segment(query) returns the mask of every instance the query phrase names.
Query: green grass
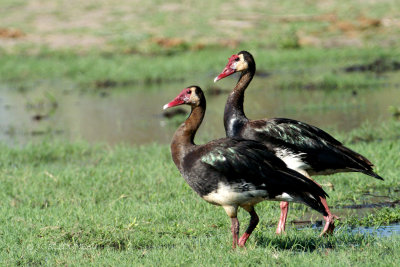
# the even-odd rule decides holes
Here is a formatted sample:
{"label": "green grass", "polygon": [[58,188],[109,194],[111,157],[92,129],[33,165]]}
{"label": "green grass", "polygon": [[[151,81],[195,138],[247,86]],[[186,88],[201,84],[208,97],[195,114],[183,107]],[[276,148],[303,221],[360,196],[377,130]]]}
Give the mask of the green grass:
{"label": "green grass", "polygon": [[[307,229],[301,231],[289,226],[286,236],[279,237],[274,234],[275,227],[279,214],[279,205],[275,202],[265,202],[256,207],[262,221],[250,239],[246,250],[240,249],[232,252],[229,220],[222,208],[207,204],[194,193],[180,176],[171,159],[168,146],[156,144],[132,147],[122,145],[111,148],[104,145],[89,145],[84,142],[69,142],[53,140],[46,140],[38,143],[18,147],[0,146],[0,233],[1,237],[0,256],[3,265],[65,265],[93,264],[98,265],[156,265],[219,265],[223,264],[270,265],[305,265],[321,263],[325,265],[395,265],[399,263],[400,238],[396,236],[388,238],[378,238],[373,236],[353,235],[341,230],[331,238],[318,238],[319,230]],[[326,188],[331,197],[327,200],[332,206],[363,202],[365,192],[386,192],[390,189],[399,189],[398,180],[400,168],[398,135],[400,124],[392,122],[375,129],[365,128],[346,135],[349,142],[355,137],[363,136],[367,132],[373,136],[368,142],[360,141],[347,145],[368,157],[376,164],[379,174],[385,178],[384,182],[360,174],[344,174],[316,178],[322,183],[329,181],[335,185],[335,191]],[[348,226],[383,225],[399,221],[400,209],[382,209],[373,215],[357,218],[344,218],[340,225]],[[291,206],[289,221],[310,213],[309,208],[299,204]],[[243,211],[239,215],[243,231],[249,216]],[[346,139],[342,133],[339,138]]]}
{"label": "green grass", "polygon": [[[400,61],[399,41],[398,10],[397,1],[335,1],[323,4],[318,1],[245,1],[191,1],[134,1],[60,1],[44,0],[40,2],[5,0],[0,2],[0,24],[2,29],[18,30],[24,35],[16,38],[1,36],[0,59],[0,89],[38,92],[43,84],[54,90],[91,90],[100,84],[110,82],[118,87],[126,86],[134,90],[162,90],[166,82],[181,82],[182,86],[190,84],[209,85],[225,65],[229,56],[241,50],[248,50],[255,56],[258,71],[272,73],[268,80],[268,87],[289,90],[288,97],[303,89],[319,90],[324,99],[313,104],[283,107],[297,111],[316,112],[334,108],[352,111],[354,104],[335,101],[331,91],[345,94],[347,90],[384,90],[386,85],[394,86],[400,83],[397,72],[373,73],[344,73],[343,68],[355,64],[368,64],[378,59]],[[342,226],[333,237],[319,238],[319,230],[289,228],[285,236],[276,236],[274,232],[279,213],[279,203],[265,202],[256,207],[261,220],[246,248],[232,251],[229,220],[223,209],[207,204],[194,193],[180,176],[171,159],[167,145],[124,146],[90,145],[85,142],[45,139],[35,143],[18,146],[0,144],[0,265],[150,265],[174,266],[178,265],[209,266],[237,265],[262,266],[308,266],[312,265],[335,266],[400,266],[400,237],[379,238],[372,236],[348,234],[346,227],[386,225],[400,221],[400,208],[383,208],[370,215],[343,217],[337,226]],[[359,174],[343,174],[316,178],[322,184],[333,183],[335,191],[326,188],[330,196],[328,203],[333,207],[367,202],[366,193],[386,194],[391,200],[399,200],[400,159],[399,122],[392,121],[385,124],[367,125],[350,133],[333,133],[337,138],[375,163],[377,172],[385,178],[384,182]],[[304,206],[295,204],[290,207],[289,221],[312,215],[312,220],[322,219]],[[253,90],[265,89],[264,80],[258,78],[253,81]],[[379,26],[363,25],[363,18],[380,20]],[[239,215],[243,230],[249,217],[243,210]],[[196,140],[207,140],[206,134]]]}
{"label": "green grass", "polygon": [[[173,56],[163,55],[155,56],[94,53],[87,53],[78,55],[72,52],[62,51],[56,52],[46,51],[33,55],[23,53],[15,54],[6,54],[0,57],[0,81],[11,87],[23,86],[28,88],[33,87],[35,83],[45,80],[71,83],[75,89],[94,88],[98,82],[110,81],[120,86],[127,85],[137,90],[150,85],[179,81],[191,83],[211,83],[213,77],[220,73],[227,62],[227,57],[242,50],[240,49],[225,50],[219,49],[183,52]],[[285,89],[298,88],[308,88],[332,90],[341,89],[349,90],[379,87],[389,84],[395,84],[399,82],[398,75],[390,71],[381,77],[371,72],[359,73],[347,73],[342,70],[351,64],[368,64],[379,58],[387,58],[391,60],[400,60],[400,50],[381,48],[375,48],[358,50],[351,48],[336,49],[328,50],[309,48],[295,51],[281,50],[249,50],[254,54],[259,72],[264,71],[272,73],[272,79],[268,82],[272,87]]]}
{"label": "green grass", "polygon": [[383,225],[387,225],[394,222],[400,222],[400,208],[396,207],[398,208],[383,208],[379,210],[378,211],[361,218],[353,217],[349,217],[345,219],[338,222],[338,225],[343,225],[355,227],[357,226],[378,227]]}

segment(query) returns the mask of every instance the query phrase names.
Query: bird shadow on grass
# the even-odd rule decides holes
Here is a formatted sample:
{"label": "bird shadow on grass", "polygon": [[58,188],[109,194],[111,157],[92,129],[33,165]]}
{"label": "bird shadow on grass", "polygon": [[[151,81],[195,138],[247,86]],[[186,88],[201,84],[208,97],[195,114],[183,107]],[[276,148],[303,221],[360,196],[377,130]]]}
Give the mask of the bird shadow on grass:
{"label": "bird shadow on grass", "polygon": [[294,234],[286,234],[282,236],[274,236],[264,235],[260,233],[260,234],[254,236],[257,246],[264,247],[273,248],[279,250],[289,250],[297,252],[312,252],[318,249],[334,249],[340,247],[357,247],[374,242],[376,240],[375,236],[358,234],[342,233],[331,236],[319,237],[319,235],[314,235],[298,233]]}

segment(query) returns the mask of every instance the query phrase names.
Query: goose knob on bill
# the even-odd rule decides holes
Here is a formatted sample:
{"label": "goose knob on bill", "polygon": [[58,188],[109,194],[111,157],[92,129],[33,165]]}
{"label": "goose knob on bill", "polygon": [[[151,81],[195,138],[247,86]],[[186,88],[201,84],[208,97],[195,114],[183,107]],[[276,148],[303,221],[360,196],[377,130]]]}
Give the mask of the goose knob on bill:
{"label": "goose knob on bill", "polygon": [[[216,140],[200,145],[194,143],[195,135],[203,120],[206,109],[206,100],[202,90],[197,85],[186,88],[174,99],[163,107],[165,109],[184,104],[191,106],[191,113],[184,123],[180,125],[173,136],[171,147],[172,159],[183,177],[192,189],[204,200],[215,205],[222,206],[231,220],[231,231],[233,239],[233,249],[237,246],[244,246],[247,240],[259,222],[254,206],[261,201],[268,200],[299,202],[307,205],[327,217],[327,213],[321,200],[328,195],[316,183],[297,172],[287,168],[285,163],[280,159],[262,143],[251,140],[246,140],[235,137],[229,137]],[[239,222],[237,218],[237,211],[240,206],[250,214],[250,222],[244,234],[239,239]]]}

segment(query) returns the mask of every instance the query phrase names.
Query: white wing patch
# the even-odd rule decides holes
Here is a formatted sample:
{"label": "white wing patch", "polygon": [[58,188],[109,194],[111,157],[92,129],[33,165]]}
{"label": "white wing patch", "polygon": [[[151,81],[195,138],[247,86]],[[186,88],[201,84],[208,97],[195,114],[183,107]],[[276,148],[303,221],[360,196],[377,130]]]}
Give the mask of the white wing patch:
{"label": "white wing patch", "polygon": [[284,192],[285,193],[283,193],[280,195],[275,196],[275,199],[281,201],[286,201],[291,202],[296,201],[298,200],[294,197]]}
{"label": "white wing patch", "polygon": [[275,155],[284,161],[288,168],[298,171],[300,168],[300,170],[304,170],[310,167],[310,166],[305,163],[302,159],[301,156],[305,154],[306,153],[298,153],[296,154],[291,151],[288,149],[276,149],[275,151]]}

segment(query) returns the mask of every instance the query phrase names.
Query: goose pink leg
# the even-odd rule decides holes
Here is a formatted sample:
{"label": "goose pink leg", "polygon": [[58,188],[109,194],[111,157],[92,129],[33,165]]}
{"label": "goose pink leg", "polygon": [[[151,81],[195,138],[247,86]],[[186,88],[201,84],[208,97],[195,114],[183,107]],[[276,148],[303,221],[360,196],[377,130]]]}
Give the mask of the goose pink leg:
{"label": "goose pink leg", "polygon": [[334,221],[335,219],[339,219],[339,217],[331,213],[326,201],[326,199],[321,197],[321,199],[320,197],[322,203],[325,208],[325,212],[326,211],[328,215],[326,216],[324,216],[325,224],[324,228],[321,234],[319,235],[322,236],[332,234],[333,234],[335,228]]}
{"label": "goose pink leg", "polygon": [[285,232],[285,228],[286,222],[289,206],[289,202],[280,202],[281,213],[279,222],[277,227],[276,234],[280,234]]}
{"label": "goose pink leg", "polygon": [[231,218],[231,229],[233,240],[233,246],[232,244],[233,249],[235,249],[238,243],[239,227],[240,227],[239,222],[237,218],[238,217],[233,217],[235,218]]}
{"label": "goose pink leg", "polygon": [[[334,221],[335,219],[339,219],[339,217],[331,213],[327,203],[326,199],[321,197],[320,199],[328,215],[324,217],[325,223],[324,228],[320,236],[328,235],[329,234],[333,234],[335,228]],[[285,228],[288,210],[289,204],[288,202],[281,202],[280,204],[281,212],[280,219],[277,227],[276,234],[280,234],[285,232]],[[320,186],[317,182],[316,184]]]}
{"label": "goose pink leg", "polygon": [[240,247],[244,247],[247,240],[253,231],[256,227],[259,221],[259,218],[255,211],[253,207],[252,206],[249,212],[249,213],[251,217],[250,220],[249,225],[245,232],[240,238],[238,242],[238,244]]}
{"label": "goose pink leg", "polygon": [[[320,236],[329,235],[333,234],[335,228],[334,221],[335,219],[339,219],[339,217],[331,213],[327,203],[326,199],[322,197],[320,197],[320,199],[324,207],[326,212],[329,215],[325,216],[324,215],[325,224],[324,228]],[[322,186],[308,176],[308,178],[309,178],[315,182],[316,184],[322,188]]]}

